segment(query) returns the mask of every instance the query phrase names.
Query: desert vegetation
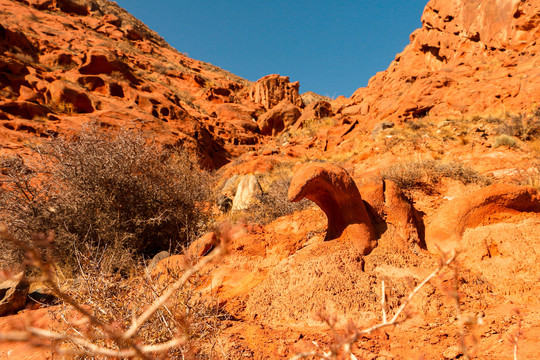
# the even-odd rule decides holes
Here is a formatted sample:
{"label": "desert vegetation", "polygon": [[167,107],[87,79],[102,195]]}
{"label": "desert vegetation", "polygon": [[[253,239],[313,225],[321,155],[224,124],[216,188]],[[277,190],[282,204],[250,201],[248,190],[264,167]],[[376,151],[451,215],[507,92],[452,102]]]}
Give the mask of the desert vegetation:
{"label": "desert vegetation", "polygon": [[114,270],[129,269],[136,256],[148,255],[160,250],[176,250],[186,245],[204,229],[208,218],[203,205],[209,195],[209,176],[184,154],[173,149],[165,150],[152,143],[140,130],[105,131],[95,122],[83,127],[81,131],[70,137],[59,137],[34,148],[35,156],[27,161],[17,156],[5,156],[0,159],[2,170],[2,192],[0,198],[6,223],[19,239],[28,240],[35,234],[51,231],[55,232],[54,257],[65,260],[71,268],[75,267],[75,254],[108,254],[100,262],[107,273]]}

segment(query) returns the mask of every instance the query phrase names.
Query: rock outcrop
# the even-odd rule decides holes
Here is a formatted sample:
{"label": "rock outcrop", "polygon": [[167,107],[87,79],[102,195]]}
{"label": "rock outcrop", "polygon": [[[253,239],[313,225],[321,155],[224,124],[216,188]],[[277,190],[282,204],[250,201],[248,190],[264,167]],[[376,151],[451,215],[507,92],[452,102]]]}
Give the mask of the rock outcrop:
{"label": "rock outcrop", "polygon": [[[540,16],[540,5],[537,1],[529,0],[520,1],[510,0],[497,1],[459,0],[450,1],[432,0],[427,5],[422,16],[422,28],[413,32],[410,37],[411,42],[395,59],[387,69],[371,78],[367,87],[358,89],[342,112],[366,115],[378,120],[402,121],[422,117],[428,114],[435,116],[456,116],[502,110],[511,111],[522,111],[531,107],[540,96],[540,75],[537,70],[540,66]],[[364,108],[369,108],[369,112],[363,113]]]}
{"label": "rock outcrop", "polygon": [[276,135],[295,124],[295,123],[301,115],[301,112],[297,106],[287,102],[282,102],[274,107],[259,118],[258,123],[262,135]]}
{"label": "rock outcrop", "polygon": [[354,180],[350,176],[344,169],[336,165],[330,164],[311,163],[303,166],[294,173],[288,193],[289,201],[296,202],[306,198],[316,203],[326,214],[328,222],[326,238],[330,240],[338,238],[343,235],[352,240],[363,255],[369,253],[373,247],[375,233],[372,224]]}
{"label": "rock outcrop", "polygon": [[437,211],[428,221],[426,228],[426,242],[427,248],[430,252],[437,253],[441,250],[446,252],[459,247],[462,235],[467,228],[474,228],[480,225],[486,225],[502,221],[506,218],[525,213],[531,213],[536,214],[540,213],[540,195],[534,188],[504,184],[494,184],[467,196],[451,200]]}
{"label": "rock outcrop", "polygon": [[289,77],[272,74],[273,75],[268,75],[260,79],[252,85],[249,91],[249,98],[256,103],[261,104],[268,110],[272,108],[281,102],[285,101],[299,107],[303,107],[303,103],[298,91],[300,86],[299,82],[290,82]]}

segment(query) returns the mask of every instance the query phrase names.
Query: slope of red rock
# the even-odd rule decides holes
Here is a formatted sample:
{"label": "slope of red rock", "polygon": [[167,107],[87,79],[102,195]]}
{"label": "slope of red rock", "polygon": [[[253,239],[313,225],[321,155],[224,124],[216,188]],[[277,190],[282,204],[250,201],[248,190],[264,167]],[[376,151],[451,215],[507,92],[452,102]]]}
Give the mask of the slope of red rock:
{"label": "slope of red rock", "polygon": [[395,59],[386,70],[375,75],[370,81],[367,87],[358,89],[341,112],[349,114],[367,115],[372,118],[394,121],[404,121],[429,115],[436,116],[458,116],[499,111],[524,111],[540,100],[540,42],[540,4],[536,1],[496,0],[462,0],[448,1],[430,0],[422,16],[422,27],[410,35],[410,44]]}
{"label": "slope of red rock", "polygon": [[[411,42],[386,70],[374,76],[367,87],[358,89],[351,98],[326,99],[315,94],[299,94],[299,84],[275,73],[252,83],[209,64],[187,58],[115,4],[105,0],[0,0],[0,138],[3,150],[25,154],[25,142],[73,131],[94,117],[105,126],[140,126],[166,146],[179,146],[198,155],[208,168],[218,168],[221,185],[235,174],[255,174],[264,192],[278,171],[294,176],[290,194],[293,201],[305,196],[320,205],[279,218],[266,225],[238,225],[228,240],[227,255],[204,268],[200,292],[218,304],[223,314],[215,343],[201,344],[197,356],[212,358],[290,358],[301,352],[328,352],[344,340],[344,336],[383,321],[382,300],[390,318],[421,281],[442,263],[441,250],[457,250],[457,260],[421,289],[398,325],[358,337],[350,351],[359,359],[406,359],[511,358],[518,335],[518,359],[536,359],[540,337],[540,305],[538,247],[540,243],[540,112],[535,104],[540,98],[540,3],[532,0],[430,0],[425,9],[421,28],[411,35]],[[186,264],[186,255],[176,255],[160,261],[152,272],[159,283]],[[192,244],[187,255],[207,256],[220,237],[212,232]],[[28,315],[22,312],[0,323],[2,329]],[[242,215],[219,213],[219,219],[234,222]],[[9,344],[0,347],[0,356],[12,356]]]}

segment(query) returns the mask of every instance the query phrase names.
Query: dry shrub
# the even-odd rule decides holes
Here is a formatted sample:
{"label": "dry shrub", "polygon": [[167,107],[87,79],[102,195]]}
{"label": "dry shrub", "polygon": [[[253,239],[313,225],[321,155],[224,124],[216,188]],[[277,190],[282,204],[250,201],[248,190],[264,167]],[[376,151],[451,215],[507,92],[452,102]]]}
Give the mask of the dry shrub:
{"label": "dry shrub", "polygon": [[497,148],[501,146],[505,146],[509,148],[514,148],[518,147],[516,138],[512,136],[506,135],[499,135],[501,136],[497,136],[494,140],[494,148]]}
{"label": "dry shrub", "polygon": [[56,234],[54,250],[56,258],[72,264],[76,252],[90,252],[105,253],[114,260],[109,262],[112,268],[103,271],[128,267],[133,254],[150,254],[157,251],[187,244],[204,226],[207,218],[203,204],[209,193],[209,178],[185,154],[166,151],[151,143],[141,131],[103,131],[97,123],[91,123],[73,137],[58,137],[35,149],[41,156],[40,165],[26,163],[19,157],[5,157],[0,159],[2,188],[0,203],[7,223],[20,239],[29,239],[33,234],[54,230]]}
{"label": "dry shrub", "polygon": [[[125,331],[130,327],[134,318],[136,318],[164,293],[182,274],[181,270],[168,271],[166,278],[162,276],[158,282],[155,277],[139,275],[145,273],[145,269],[140,265],[133,269],[136,276],[124,278],[118,274],[106,276],[101,272],[98,259],[86,257],[82,254],[77,254],[77,260],[81,274],[79,280],[69,288],[69,293],[79,304],[87,307],[94,317],[106,324],[113,324],[119,331]],[[225,315],[220,312],[217,302],[202,298],[196,289],[201,283],[201,275],[196,275],[177,291],[165,305],[160,308],[143,324],[138,329],[135,336],[141,344],[149,345],[165,343],[180,336],[183,340],[181,345],[173,348],[162,354],[162,358],[175,359],[192,358],[193,353],[200,353],[201,347],[213,343],[219,331],[219,321]],[[82,330],[87,338],[92,339],[92,343],[106,348],[120,350],[115,341],[109,338],[103,338],[102,330],[93,323],[84,328],[73,324],[66,328],[65,334],[76,334]],[[64,345],[77,351],[84,350],[68,340]],[[88,355],[78,355],[78,359],[88,359]],[[90,355],[92,359],[107,358]],[[58,312],[55,317],[61,317],[63,312]]]}
{"label": "dry shrub", "polygon": [[291,176],[283,174],[279,174],[271,181],[263,195],[256,204],[249,209],[250,215],[249,220],[263,224],[267,224],[280,217],[294,213],[294,212],[303,210],[307,208],[311,205],[310,201],[305,199],[298,202],[294,203],[288,201],[288,191],[291,181]]}
{"label": "dry shrub", "polygon": [[446,163],[434,160],[425,160],[414,162],[396,164],[389,167],[381,174],[383,178],[393,181],[402,189],[420,188],[429,191],[434,190],[434,186],[443,178],[449,178],[460,181],[465,184],[477,183],[487,185],[491,181],[487,178],[482,176],[476,171],[457,162],[450,162]]}
{"label": "dry shrub", "polygon": [[525,141],[531,140],[540,135],[540,108],[538,108],[529,113],[525,113],[509,116],[507,120],[497,129],[498,133],[502,135],[499,138],[503,136],[520,138],[520,140]]}

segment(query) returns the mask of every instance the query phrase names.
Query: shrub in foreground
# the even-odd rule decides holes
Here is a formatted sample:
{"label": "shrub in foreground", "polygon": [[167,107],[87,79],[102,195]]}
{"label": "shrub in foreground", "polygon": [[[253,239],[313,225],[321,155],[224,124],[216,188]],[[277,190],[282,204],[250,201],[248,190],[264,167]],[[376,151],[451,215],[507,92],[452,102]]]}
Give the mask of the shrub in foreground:
{"label": "shrub in foreground", "polygon": [[57,258],[69,261],[75,253],[119,254],[110,262],[112,267],[121,267],[122,259],[128,261],[133,253],[150,254],[157,250],[168,249],[188,243],[204,225],[206,216],[203,205],[209,193],[209,178],[184,154],[165,150],[150,142],[141,131],[104,131],[94,122],[72,137],[58,137],[35,149],[40,157],[40,166],[29,165],[19,157],[3,157],[0,161],[2,169],[2,191],[0,195],[0,202],[8,224],[20,238],[28,238],[34,234],[51,230],[56,233],[54,248]]}

